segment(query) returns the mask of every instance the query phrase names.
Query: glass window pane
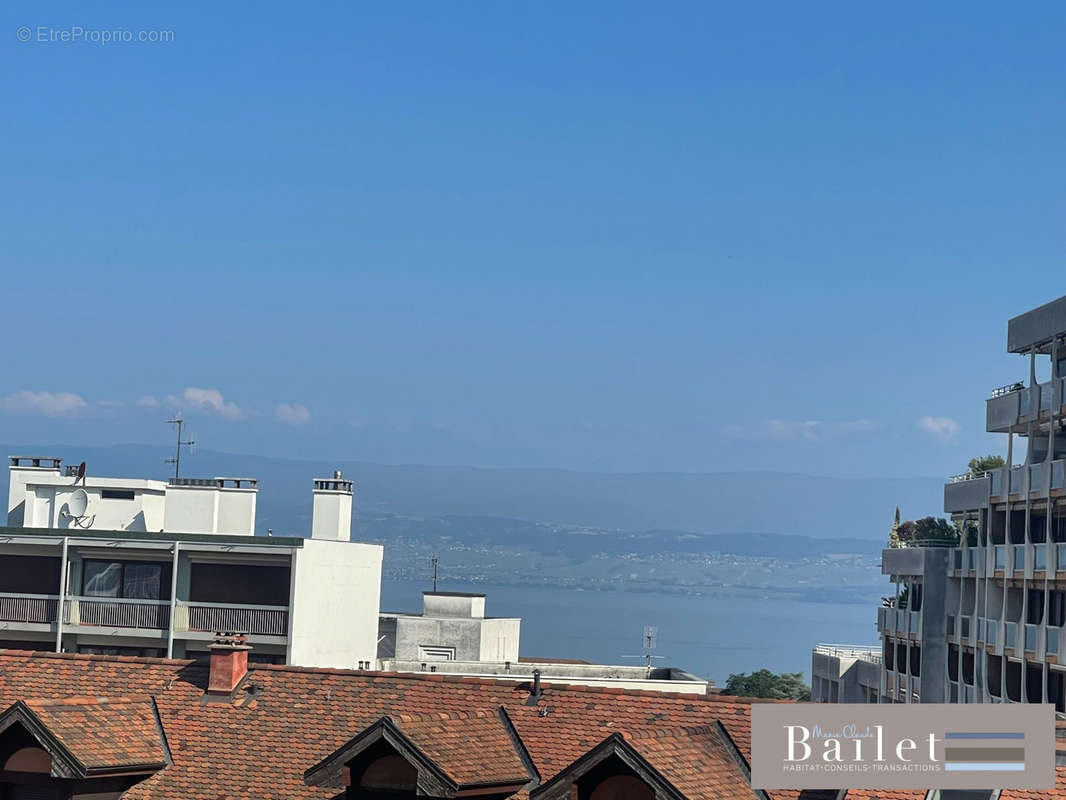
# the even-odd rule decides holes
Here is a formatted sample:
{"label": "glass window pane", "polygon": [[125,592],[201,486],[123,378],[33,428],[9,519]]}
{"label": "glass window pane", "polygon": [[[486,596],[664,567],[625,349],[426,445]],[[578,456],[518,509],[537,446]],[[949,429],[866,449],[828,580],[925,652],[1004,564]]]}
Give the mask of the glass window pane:
{"label": "glass window pane", "polygon": [[119,562],[84,561],[84,594],[88,596],[109,597],[119,597],[122,566]]}
{"label": "glass window pane", "polygon": [[161,598],[162,574],[161,564],[137,564],[129,563],[125,565],[123,587],[123,598],[157,600]]}

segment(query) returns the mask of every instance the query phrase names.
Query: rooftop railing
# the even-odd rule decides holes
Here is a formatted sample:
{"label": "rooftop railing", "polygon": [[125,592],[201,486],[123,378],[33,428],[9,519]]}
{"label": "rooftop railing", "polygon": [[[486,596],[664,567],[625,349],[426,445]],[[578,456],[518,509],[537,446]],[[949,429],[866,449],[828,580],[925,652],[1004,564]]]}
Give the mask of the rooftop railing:
{"label": "rooftop railing", "polygon": [[819,654],[837,657],[861,659],[877,663],[881,663],[882,653],[880,646],[841,645],[835,644],[819,644],[814,648],[814,652]]}
{"label": "rooftop railing", "polygon": [[992,399],[1024,389],[1024,383],[1020,381],[996,388],[991,392],[990,399]]}
{"label": "rooftop railing", "polygon": [[959,483],[983,479],[992,475],[992,471],[986,471],[978,473],[969,472],[948,477],[948,482],[951,484]]}

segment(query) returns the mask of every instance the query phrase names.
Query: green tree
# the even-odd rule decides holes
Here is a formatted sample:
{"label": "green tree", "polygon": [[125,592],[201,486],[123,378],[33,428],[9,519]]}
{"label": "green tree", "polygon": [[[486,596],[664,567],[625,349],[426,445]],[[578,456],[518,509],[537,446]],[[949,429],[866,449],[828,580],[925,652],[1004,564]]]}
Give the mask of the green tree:
{"label": "green tree", "polygon": [[790,699],[800,701],[809,701],[811,697],[810,687],[804,683],[802,673],[787,673],[775,674],[765,668],[751,673],[730,674],[721,693],[727,695],[779,699]]}
{"label": "green tree", "polygon": [[915,531],[914,538],[920,541],[941,541],[955,543],[959,542],[959,530],[947,519],[929,516],[915,521]]}
{"label": "green tree", "polygon": [[917,537],[917,524],[913,521],[905,521],[898,526],[897,531],[897,537],[901,545],[905,547],[913,544]]}
{"label": "green tree", "polygon": [[901,547],[902,544],[899,538],[899,529],[901,521],[901,516],[899,507],[897,506],[895,510],[895,514],[893,523],[890,529],[889,542],[889,546],[893,548]]}
{"label": "green tree", "polygon": [[995,455],[989,455],[981,457],[974,457],[969,462],[969,471],[970,475],[977,476],[985,472],[1003,467],[1007,464],[1001,456]]}

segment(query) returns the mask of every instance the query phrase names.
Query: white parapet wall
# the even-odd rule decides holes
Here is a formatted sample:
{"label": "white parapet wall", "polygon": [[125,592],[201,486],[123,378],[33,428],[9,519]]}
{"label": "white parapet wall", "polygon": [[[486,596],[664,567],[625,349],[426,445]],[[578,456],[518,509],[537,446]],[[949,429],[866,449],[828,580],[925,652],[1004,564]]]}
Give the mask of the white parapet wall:
{"label": "white parapet wall", "polygon": [[228,478],[218,477],[209,479],[175,479],[170,481],[166,488],[166,498],[164,527],[166,531],[180,533],[219,533],[233,535],[254,535],[257,491],[257,480],[248,478]]}
{"label": "white parapet wall", "polygon": [[296,554],[291,577],[290,623],[288,663],[339,668],[358,668],[361,662],[373,666],[376,660],[383,546],[342,541],[307,539]]}

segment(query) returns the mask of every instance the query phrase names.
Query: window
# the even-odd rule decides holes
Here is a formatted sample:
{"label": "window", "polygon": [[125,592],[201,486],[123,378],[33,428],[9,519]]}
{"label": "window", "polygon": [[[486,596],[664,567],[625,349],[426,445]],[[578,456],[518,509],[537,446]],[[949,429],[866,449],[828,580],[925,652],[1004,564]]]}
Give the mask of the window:
{"label": "window", "polygon": [[425,661],[451,661],[455,660],[455,648],[442,646],[425,646],[419,645],[419,659]]}
{"label": "window", "polygon": [[106,597],[132,599],[165,600],[169,598],[171,565],[158,563],[92,560],[86,560],[84,564],[83,581],[83,595],[91,597]]}
{"label": "window", "polygon": [[101,498],[106,499],[135,500],[135,494],[134,490],[118,489],[101,489]]}

